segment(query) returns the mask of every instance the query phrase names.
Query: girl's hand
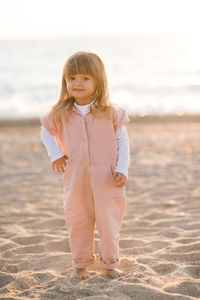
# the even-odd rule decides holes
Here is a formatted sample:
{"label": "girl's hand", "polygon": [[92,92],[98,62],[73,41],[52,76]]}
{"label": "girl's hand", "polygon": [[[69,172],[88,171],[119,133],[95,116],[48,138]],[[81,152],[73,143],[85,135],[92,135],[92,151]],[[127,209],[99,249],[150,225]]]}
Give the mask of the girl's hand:
{"label": "girl's hand", "polygon": [[64,174],[64,168],[66,165],[66,161],[68,158],[65,154],[64,156],[52,162],[52,168],[54,172],[56,167],[58,173],[60,173],[60,169]]}
{"label": "girl's hand", "polygon": [[118,172],[113,172],[113,176],[116,184],[117,186],[121,186],[125,185],[127,181],[127,177],[122,173]]}

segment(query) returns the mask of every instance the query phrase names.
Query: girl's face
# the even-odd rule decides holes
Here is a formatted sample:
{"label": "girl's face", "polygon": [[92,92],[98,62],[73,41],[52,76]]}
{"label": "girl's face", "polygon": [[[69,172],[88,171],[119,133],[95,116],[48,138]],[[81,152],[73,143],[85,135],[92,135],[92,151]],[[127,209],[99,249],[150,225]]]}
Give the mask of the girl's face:
{"label": "girl's face", "polygon": [[95,95],[96,87],[95,81],[90,75],[86,74],[77,74],[69,76],[70,77],[66,79],[67,92],[68,90],[69,95],[74,97],[77,103],[77,104],[81,105],[88,104],[92,101]]}

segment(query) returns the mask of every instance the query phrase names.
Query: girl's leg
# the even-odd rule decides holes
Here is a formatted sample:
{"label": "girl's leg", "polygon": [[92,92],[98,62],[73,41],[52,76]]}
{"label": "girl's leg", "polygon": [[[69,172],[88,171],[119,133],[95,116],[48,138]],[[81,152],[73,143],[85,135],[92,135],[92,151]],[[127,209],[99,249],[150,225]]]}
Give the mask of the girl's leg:
{"label": "girl's leg", "polygon": [[[92,192],[90,184],[90,174],[87,166],[83,165],[67,165],[65,172],[63,183],[64,193],[64,210],[66,222],[69,234],[69,241],[72,254],[72,267],[77,268],[84,269],[95,261],[94,250],[94,233],[95,219]],[[75,270],[75,273],[79,272],[81,270]]]}
{"label": "girl's leg", "polygon": [[119,253],[119,231],[124,215],[126,203],[126,199],[125,186],[119,187],[115,185],[110,165],[99,165],[93,167],[93,179],[92,183],[95,209],[96,223],[99,234],[100,240],[99,257],[99,261],[103,268],[106,269],[106,273],[111,277],[115,277],[122,273],[115,269],[120,266]]}

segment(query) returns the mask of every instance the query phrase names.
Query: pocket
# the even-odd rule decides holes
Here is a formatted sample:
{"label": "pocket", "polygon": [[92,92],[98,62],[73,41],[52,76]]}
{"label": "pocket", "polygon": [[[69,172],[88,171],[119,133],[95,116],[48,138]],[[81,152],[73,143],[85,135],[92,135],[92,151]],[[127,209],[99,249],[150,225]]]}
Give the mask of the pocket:
{"label": "pocket", "polygon": [[114,177],[114,173],[113,175],[114,171],[114,169],[111,165],[110,167],[110,174],[113,181],[115,182]]}
{"label": "pocket", "polygon": [[71,184],[72,186],[72,182],[74,175],[73,177],[74,169],[74,165],[68,164],[66,164],[62,178],[62,183],[65,184],[66,188],[68,186],[69,188]]}
{"label": "pocket", "polygon": [[[65,174],[66,171],[64,169],[64,173],[62,173],[62,184],[64,184],[64,180]],[[65,168],[66,169],[66,165]]]}
{"label": "pocket", "polygon": [[110,172],[111,182],[113,186],[114,184],[114,187],[119,188],[120,188],[116,183],[114,177],[114,172],[115,168],[112,166],[110,166]]}
{"label": "pocket", "polygon": [[66,173],[68,172],[68,164],[66,160],[66,164],[64,168],[64,173],[62,173],[62,184],[64,184],[64,181],[66,177]]}

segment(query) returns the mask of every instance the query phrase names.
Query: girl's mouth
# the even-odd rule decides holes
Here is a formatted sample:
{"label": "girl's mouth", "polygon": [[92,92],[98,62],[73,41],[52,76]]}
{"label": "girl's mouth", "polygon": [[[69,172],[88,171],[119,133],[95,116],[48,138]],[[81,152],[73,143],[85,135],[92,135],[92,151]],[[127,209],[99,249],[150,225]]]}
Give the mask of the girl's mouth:
{"label": "girl's mouth", "polygon": [[75,91],[79,91],[77,92],[83,91],[83,89],[74,89]]}

